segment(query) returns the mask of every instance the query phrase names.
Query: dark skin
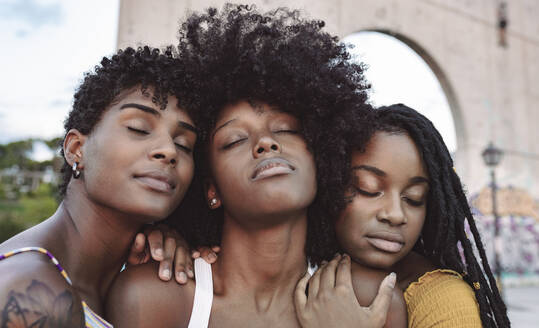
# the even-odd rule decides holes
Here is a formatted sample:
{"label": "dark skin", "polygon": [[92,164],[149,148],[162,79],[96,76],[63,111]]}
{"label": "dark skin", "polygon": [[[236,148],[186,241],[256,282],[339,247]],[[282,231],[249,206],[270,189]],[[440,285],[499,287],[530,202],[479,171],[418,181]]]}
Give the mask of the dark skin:
{"label": "dark skin", "polygon": [[[296,316],[293,297],[297,282],[306,272],[307,263],[304,251],[307,227],[307,208],[313,202],[316,192],[316,173],[314,159],[300,133],[299,122],[294,117],[263,104],[254,108],[248,103],[244,101],[224,107],[219,116],[208,147],[212,177],[207,183],[207,198],[209,206],[214,209],[222,206],[224,210],[224,223],[220,256],[212,267],[214,286],[214,296],[209,327],[233,327],[244,326],[248,322],[250,327],[299,327],[300,323]],[[155,263],[131,268],[119,275],[107,301],[107,314],[116,327],[154,327],[157,321],[160,327],[184,327],[188,325],[193,304],[195,283],[191,281],[182,286],[171,282],[165,283],[155,278]],[[386,296],[388,304],[391,297],[390,290]],[[369,322],[366,315],[361,322]],[[353,292],[350,282],[347,289]]]}
{"label": "dark skin", "polygon": [[375,295],[375,288],[380,278],[376,278],[377,272],[395,272],[398,278],[397,285],[400,290],[404,290],[426,272],[437,268],[425,258],[411,250],[420,236],[425,218],[427,197],[429,185],[428,177],[418,150],[410,137],[403,133],[391,134],[384,132],[377,132],[368,144],[365,153],[355,152],[352,157],[353,181],[348,196],[351,201],[336,223],[337,237],[342,248],[349,253],[355,263],[352,268],[357,276],[363,276],[365,281],[372,281],[370,288],[364,288],[358,296],[360,303],[368,303]]}
{"label": "dark skin", "polygon": [[[12,292],[23,293],[36,280],[46,286],[54,297],[67,293],[71,294],[72,306],[67,306],[56,315],[73,319],[69,327],[78,327],[83,320],[80,300],[84,300],[96,313],[103,314],[105,298],[112,283],[127,258],[127,253],[141,225],[165,218],[180,202],[192,179],[194,166],[191,152],[196,140],[196,134],[193,130],[193,122],[185,112],[177,108],[177,99],[170,96],[166,110],[161,110],[136,87],[123,93],[105,112],[99,123],[89,135],[84,135],[76,130],[69,131],[65,139],[64,150],[68,163],[78,162],[83,175],[78,179],[71,179],[65,198],[54,215],[40,224],[14,237],[0,245],[0,253],[31,245],[45,248],[55,256],[69,275],[74,284],[71,288],[44,254],[27,253],[8,258],[0,262],[0,274],[3,278],[0,293],[1,308],[7,309]],[[43,297],[40,301],[44,307],[51,302]]]}

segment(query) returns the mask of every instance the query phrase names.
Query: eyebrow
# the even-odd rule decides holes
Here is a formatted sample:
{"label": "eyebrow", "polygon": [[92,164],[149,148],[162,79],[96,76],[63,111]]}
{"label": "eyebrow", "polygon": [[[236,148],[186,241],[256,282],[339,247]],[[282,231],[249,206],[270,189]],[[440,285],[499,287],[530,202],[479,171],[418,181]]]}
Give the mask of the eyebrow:
{"label": "eyebrow", "polygon": [[212,134],[212,139],[213,139],[217,131],[234,121],[237,119],[234,119],[236,118],[232,119],[226,122],[220,126],[215,129]]}
{"label": "eyebrow", "polygon": [[185,128],[187,130],[194,132],[196,134],[198,134],[197,128],[194,126],[188,123],[183,121],[179,121],[178,123],[180,127]]}
{"label": "eyebrow", "polygon": [[[121,110],[125,108],[135,108],[147,113],[160,117],[161,115],[158,111],[151,107],[140,104],[134,103],[129,103],[121,106],[120,109]],[[196,134],[198,134],[197,128],[194,126],[188,123],[183,121],[179,121],[178,124],[181,127],[185,129],[193,132]]]}
{"label": "eyebrow", "polygon": [[360,166],[356,166],[352,167],[352,170],[365,170],[373,173],[378,176],[383,177],[387,176],[385,175],[387,174],[383,171],[375,167],[366,165],[358,165]]}
{"label": "eyebrow", "polygon": [[410,179],[410,184],[419,184],[424,183],[429,184],[429,180],[426,178],[421,176],[417,176]]}
{"label": "eyebrow", "polygon": [[[359,165],[361,166],[356,166],[352,167],[352,170],[365,170],[373,173],[378,176],[383,177],[385,177],[387,174],[383,171],[375,167],[366,165]],[[429,180],[427,178],[420,176],[415,176],[410,179],[410,183],[411,185],[424,183],[429,184]]]}
{"label": "eyebrow", "polygon": [[155,109],[141,104],[133,103],[128,103],[121,106],[120,109],[121,110],[125,108],[135,108],[147,113],[149,113],[156,116],[160,116],[160,113],[156,110]]}

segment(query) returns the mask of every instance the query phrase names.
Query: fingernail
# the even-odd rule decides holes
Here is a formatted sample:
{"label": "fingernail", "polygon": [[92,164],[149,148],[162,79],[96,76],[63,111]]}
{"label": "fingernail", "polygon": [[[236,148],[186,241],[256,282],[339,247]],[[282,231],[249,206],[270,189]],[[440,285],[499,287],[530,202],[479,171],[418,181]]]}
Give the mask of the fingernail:
{"label": "fingernail", "polygon": [[194,276],[194,274],[192,270],[190,268],[187,272],[187,274],[189,278],[193,278]]}
{"label": "fingernail", "polygon": [[160,248],[159,248],[155,250],[155,255],[157,256],[161,256],[159,257],[163,256],[163,250]]}
{"label": "fingernail", "polygon": [[180,272],[179,274],[179,278],[178,278],[180,283],[186,283],[187,281],[187,277],[185,273],[184,272]]}
{"label": "fingernail", "polygon": [[218,258],[217,257],[214,253],[210,253],[208,256],[208,257],[210,260],[214,260]]}
{"label": "fingernail", "polygon": [[169,269],[164,269],[162,273],[162,275],[165,277],[163,278],[170,279],[170,274],[171,274]]}
{"label": "fingernail", "polygon": [[395,272],[391,272],[388,276],[388,285],[390,288],[394,288],[396,283],[396,274]]}

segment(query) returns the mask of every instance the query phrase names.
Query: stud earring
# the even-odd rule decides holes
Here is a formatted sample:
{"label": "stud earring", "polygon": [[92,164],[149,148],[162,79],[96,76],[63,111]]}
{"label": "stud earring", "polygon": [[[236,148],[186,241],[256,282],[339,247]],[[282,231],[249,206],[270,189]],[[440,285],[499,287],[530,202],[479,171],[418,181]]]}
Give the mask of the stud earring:
{"label": "stud earring", "polygon": [[217,200],[216,198],[212,198],[210,201],[210,207],[212,207],[216,205],[218,201]]}
{"label": "stud earring", "polygon": [[74,162],[72,168],[72,174],[74,179],[78,179],[80,177],[81,173],[81,171],[77,169],[78,163],[79,162]]}

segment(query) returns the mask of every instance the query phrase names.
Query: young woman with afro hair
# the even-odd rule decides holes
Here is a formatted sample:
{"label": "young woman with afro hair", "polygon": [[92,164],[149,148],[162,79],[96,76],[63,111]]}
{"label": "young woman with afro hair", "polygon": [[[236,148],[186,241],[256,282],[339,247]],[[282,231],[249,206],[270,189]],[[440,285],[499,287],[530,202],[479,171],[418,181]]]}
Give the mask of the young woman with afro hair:
{"label": "young woman with afro hair", "polygon": [[[180,29],[179,56],[186,69],[184,73],[196,89],[188,98],[187,108],[196,108],[200,118],[198,127],[201,132],[195,154],[197,164],[193,188],[180,207],[179,215],[170,220],[193,246],[221,245],[221,253],[213,266],[195,260],[196,282],[190,281],[184,285],[163,282],[155,277],[156,263],[129,268],[118,277],[107,299],[107,313],[111,321],[119,327],[299,327],[303,322],[295,313],[294,294],[298,281],[307,272],[309,263],[328,266],[325,262],[331,260],[338,249],[334,232],[334,219],[346,204],[343,196],[348,184],[349,158],[346,140],[352,133],[356,137],[369,135],[365,120],[372,110],[366,103],[366,87],[362,67],[349,62],[349,54],[337,38],[323,31],[323,22],[302,18],[298,12],[282,8],[263,14],[248,6],[226,5],[221,11],[211,8],[204,12],[191,14]],[[348,326],[383,327],[390,304],[390,312],[405,311],[402,295],[392,293],[395,277],[391,275],[381,284],[379,295],[370,307],[361,307],[357,302],[350,269],[350,257],[344,257],[338,263],[340,270],[326,270],[318,285],[309,286],[309,297],[336,300],[327,306],[327,316],[318,325]],[[351,130],[362,125],[360,131]]]}
{"label": "young woman with afro hair", "polygon": [[104,58],[94,72],[87,73],[82,83],[75,94],[73,107],[66,121],[62,153],[65,160],[61,188],[63,199],[56,212],[42,223],[15,236],[0,245],[0,300],[2,311],[0,327],[112,327],[102,318],[105,298],[112,283],[127,258],[127,254],[136,234],[143,224],[164,219],[176,209],[188,189],[194,173],[193,151],[197,137],[194,112],[185,110],[181,102],[190,91],[183,74],[178,74],[182,67],[170,50],[164,51],[146,47],[137,49],[128,48],[108,58]]}

